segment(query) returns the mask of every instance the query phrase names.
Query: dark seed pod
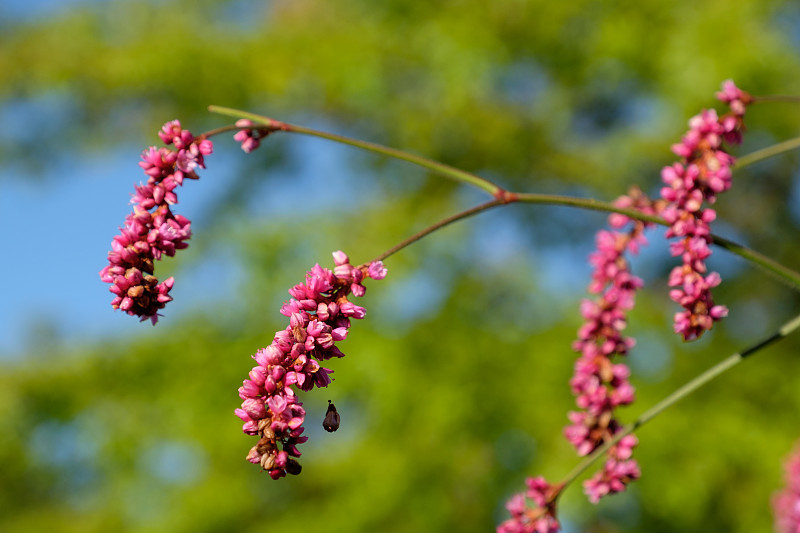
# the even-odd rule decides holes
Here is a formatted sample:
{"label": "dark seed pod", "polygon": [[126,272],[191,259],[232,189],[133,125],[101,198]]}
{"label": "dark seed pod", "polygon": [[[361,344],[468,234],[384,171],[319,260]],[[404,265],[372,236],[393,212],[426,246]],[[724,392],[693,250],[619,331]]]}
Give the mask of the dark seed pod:
{"label": "dark seed pod", "polygon": [[286,472],[291,475],[297,475],[301,473],[302,468],[300,464],[294,459],[289,458],[287,462],[285,468]]}
{"label": "dark seed pod", "polygon": [[340,422],[340,416],[332,402],[328,399],[329,405],[323,423],[323,427],[326,431],[330,432],[334,432],[339,428]]}

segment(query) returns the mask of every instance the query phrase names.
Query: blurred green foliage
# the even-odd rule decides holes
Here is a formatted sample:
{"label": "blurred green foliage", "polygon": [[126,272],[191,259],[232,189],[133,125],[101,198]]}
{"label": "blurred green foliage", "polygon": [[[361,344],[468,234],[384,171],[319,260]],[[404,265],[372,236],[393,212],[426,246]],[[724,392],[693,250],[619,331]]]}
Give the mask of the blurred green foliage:
{"label": "blurred green foliage", "polygon": [[[308,426],[300,477],[273,481],[243,459],[253,440],[240,432],[237,389],[253,362],[248,358],[283,326],[277,307],[314,261],[327,266],[331,250],[344,249],[360,263],[432,222],[481,198],[415,169],[337,148],[353,181],[350,203],[309,209],[306,199],[331,194],[321,179],[312,190],[295,190],[268,173],[314,155],[291,149],[300,139],[275,137],[233,172],[221,168],[205,174],[228,184],[202,221],[189,249],[171,268],[202,261],[222,242],[245,273],[236,297],[158,325],[159,336],[86,345],[34,347],[19,363],[4,363],[0,384],[0,532],[321,531],[489,531],[506,516],[502,503],[532,474],[557,480],[577,462],[561,431],[573,402],[567,386],[573,359],[569,345],[579,324],[578,303],[587,268],[574,262],[591,251],[591,237],[603,217],[550,208],[516,206],[446,229],[388,260],[389,278],[368,288],[368,319],[354,325],[329,389],[304,395]],[[667,148],[683,133],[688,117],[713,103],[713,93],[727,77],[754,94],[800,94],[800,9],[791,1],[627,2],[280,0],[269,2],[234,0],[136,1],[80,5],[28,23],[0,23],[1,105],[58,101],[57,111],[43,115],[37,136],[3,134],[0,161],[26,165],[35,177],[43,150],[97,154],[122,141],[149,144],[160,124],[177,116],[195,132],[225,123],[204,111],[209,103],[233,106],[408,149],[490,177],[511,189],[615,197],[633,183],[656,191],[659,168],[673,159]],[[800,433],[800,342],[792,337],[707,386],[641,430],[637,453],[644,475],[628,492],[591,507],[575,486],[561,500],[565,531],[740,532],[769,529],[769,496],[780,484],[780,460]],[[622,416],[629,420],[717,360],[766,334],[798,308],[798,295],[765,274],[717,253],[726,280],[716,297],[731,308],[731,318],[696,345],[683,345],[669,331],[674,306],[667,298],[663,276],[669,270],[659,232],[652,239],[662,255],[635,263],[648,284],[628,328],[640,341],[631,358],[639,401]],[[792,266],[800,264],[797,217],[789,216],[798,158],[789,154],[740,172],[734,189],[718,203],[721,230]],[[794,135],[800,123],[797,107],[764,104],[750,110],[745,152]],[[251,218],[241,205],[258,182],[290,191],[276,202],[288,209]],[[327,399],[336,401],[343,427],[331,436],[320,429]],[[238,151],[233,143],[219,142],[216,151]]]}

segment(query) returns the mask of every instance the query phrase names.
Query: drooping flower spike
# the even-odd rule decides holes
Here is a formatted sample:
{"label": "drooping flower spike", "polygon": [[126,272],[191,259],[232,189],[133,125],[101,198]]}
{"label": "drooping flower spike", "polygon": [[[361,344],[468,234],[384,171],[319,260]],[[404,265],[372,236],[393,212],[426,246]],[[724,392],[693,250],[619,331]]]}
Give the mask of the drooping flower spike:
{"label": "drooping flower spike", "polygon": [[[575,364],[575,371],[570,383],[579,410],[568,413],[571,424],[564,429],[566,439],[575,446],[579,455],[585,456],[615,437],[622,428],[615,415],[615,408],[631,404],[634,400],[634,390],[628,380],[630,372],[626,364],[616,361],[620,357],[626,356],[635,341],[622,333],[627,324],[627,314],[634,306],[636,292],[644,283],[631,273],[625,253],[637,253],[640,246],[646,244],[644,231],[650,224],[613,213],[608,220],[612,229],[599,231],[596,238],[597,247],[588,260],[594,268],[588,292],[600,295],[594,300],[584,300],[580,310],[586,321],[579,331],[572,348],[581,354]],[[638,478],[640,474],[638,464],[630,457],[637,442],[634,436],[628,435],[608,451],[604,468],[595,476],[584,483],[584,489],[592,502],[596,503],[602,496],[622,491],[628,483]],[[647,214],[655,214],[659,205],[652,202],[637,188],[632,188],[629,195],[620,197],[615,203],[618,207],[635,209]]]}
{"label": "drooping flower spike", "polygon": [[[284,330],[277,332],[271,345],[258,351],[254,356],[257,364],[238,390],[243,403],[234,413],[242,419],[244,433],[259,436],[259,440],[247,455],[247,460],[260,465],[275,480],[290,474],[299,474],[301,468],[296,458],[302,455],[296,446],[308,440],[303,434],[305,411],[297,397],[295,389],[308,391],[315,387],[326,387],[331,381],[330,375],[333,371],[320,365],[327,359],[344,356],[335,343],[346,338],[352,320],[365,318],[365,309],[350,302],[348,295],[363,296],[366,290],[362,283],[367,278],[378,280],[386,276],[386,268],[379,261],[360,267],[351,266],[348,256],[339,250],[333,254],[335,266],[334,271],[315,265],[306,275],[305,281],[289,290],[292,299],[281,307],[281,313],[289,319],[289,324]],[[331,403],[324,422],[326,431],[338,430],[340,417]]]}
{"label": "drooping flower spike", "polygon": [[110,290],[115,296],[112,301],[112,307],[140,317],[142,321],[149,319],[154,325],[158,319],[158,313],[172,298],[168,295],[174,284],[172,276],[160,283],[154,273],[154,261],[161,259],[162,255],[173,256],[177,250],[186,248],[191,234],[191,223],[187,218],[173,213],[171,206],[178,203],[176,189],[187,179],[199,179],[195,169],[205,168],[204,157],[212,153],[213,147],[211,141],[202,137],[194,137],[189,131],[182,128],[178,119],[165,124],[158,135],[166,145],[174,145],[175,149],[151,147],[144,151],[139,165],[148,177],[146,184],[135,186],[135,193],[132,198],[133,212],[128,215],[120,232],[112,241],[112,249],[108,255],[108,265],[99,272],[103,281],[111,284]]}
{"label": "drooping flower spike", "polygon": [[713,323],[726,316],[729,310],[724,306],[715,304],[710,290],[721,282],[721,277],[715,272],[707,273],[706,260],[712,253],[710,224],[716,217],[716,211],[704,205],[715,203],[718,194],[729,189],[731,185],[731,167],[736,159],[725,151],[723,143],[740,143],[744,129],[743,117],[747,106],[753,100],[749,94],[737,88],[729,79],[716,97],[729,105],[731,111],[720,118],[714,110],[706,110],[689,120],[690,129],[680,143],[673,145],[672,150],[682,160],[663,169],[661,175],[666,187],[661,189],[661,196],[667,203],[660,214],[670,225],[666,237],[679,239],[670,244],[671,255],[681,258],[682,264],[672,270],[669,277],[670,297],[685,309],[675,315],[675,331],[688,341],[696,339],[712,328]]}

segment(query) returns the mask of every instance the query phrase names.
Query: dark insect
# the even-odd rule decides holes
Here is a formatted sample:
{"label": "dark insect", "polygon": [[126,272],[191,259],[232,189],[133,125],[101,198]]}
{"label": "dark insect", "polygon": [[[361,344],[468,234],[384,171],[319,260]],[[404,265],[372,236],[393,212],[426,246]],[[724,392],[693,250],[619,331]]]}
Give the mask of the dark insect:
{"label": "dark insect", "polygon": [[334,432],[339,428],[340,422],[340,416],[332,402],[328,400],[329,405],[323,423],[323,427],[326,431],[330,432]]}

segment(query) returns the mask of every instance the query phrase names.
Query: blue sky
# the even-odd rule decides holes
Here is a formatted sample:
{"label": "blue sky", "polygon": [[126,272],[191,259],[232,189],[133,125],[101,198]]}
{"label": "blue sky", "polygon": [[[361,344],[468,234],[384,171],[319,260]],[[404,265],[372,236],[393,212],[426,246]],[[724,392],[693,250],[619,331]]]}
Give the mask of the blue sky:
{"label": "blue sky", "polygon": [[[111,318],[104,318],[94,311],[107,297],[106,288],[96,277],[109,246],[112,228],[110,222],[125,212],[125,202],[134,179],[135,167],[125,171],[120,153],[111,153],[68,165],[66,174],[63,167],[48,167],[46,179],[30,179],[22,169],[12,169],[3,180],[3,191],[0,197],[0,222],[6,230],[2,236],[6,249],[15,251],[0,267],[7,304],[0,307],[0,352],[17,351],[36,333],[31,327],[54,328],[54,333],[67,335],[77,330],[98,333],[108,329],[125,326]],[[123,169],[121,179],[109,179],[110,168]],[[99,199],[112,197],[121,198],[119,205]],[[86,223],[85,212],[91,212],[94,223]]]}

